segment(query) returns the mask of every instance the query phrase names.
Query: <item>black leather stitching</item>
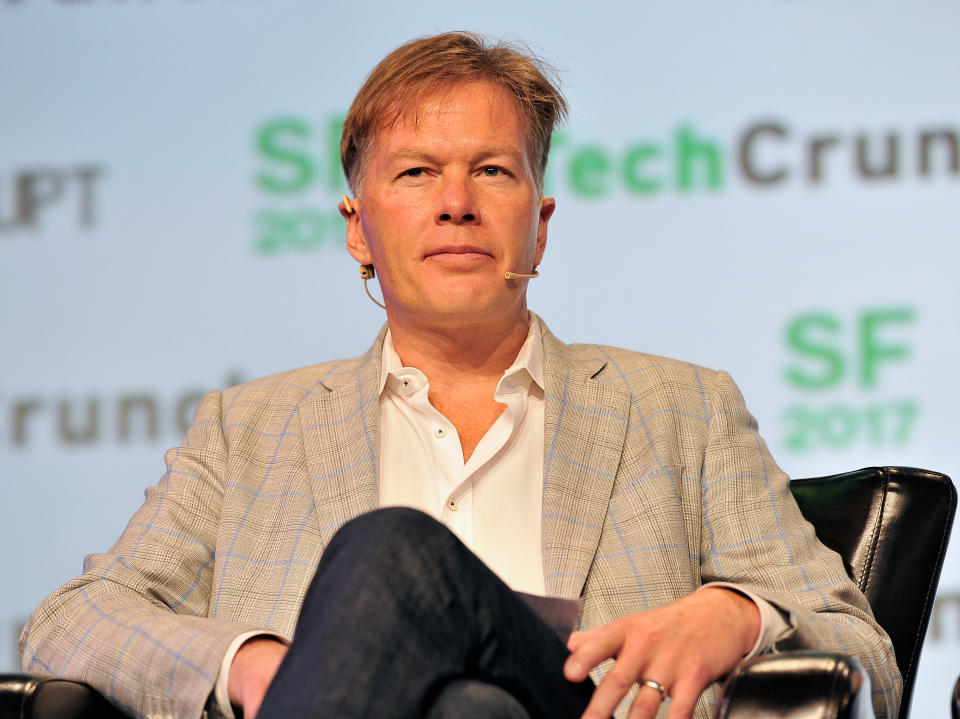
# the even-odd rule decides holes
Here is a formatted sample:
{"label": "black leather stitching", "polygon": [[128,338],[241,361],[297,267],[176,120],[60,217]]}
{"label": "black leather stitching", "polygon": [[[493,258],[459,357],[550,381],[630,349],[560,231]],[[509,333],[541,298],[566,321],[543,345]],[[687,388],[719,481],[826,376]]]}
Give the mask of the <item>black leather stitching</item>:
{"label": "black leather stitching", "polygon": [[861,571],[860,587],[861,591],[866,592],[871,570],[876,556],[877,545],[879,541],[880,531],[885,515],[887,497],[889,489],[889,477],[886,471],[880,473],[882,488],[879,498],[879,509],[873,512],[875,518],[870,534],[869,550],[863,564]]}

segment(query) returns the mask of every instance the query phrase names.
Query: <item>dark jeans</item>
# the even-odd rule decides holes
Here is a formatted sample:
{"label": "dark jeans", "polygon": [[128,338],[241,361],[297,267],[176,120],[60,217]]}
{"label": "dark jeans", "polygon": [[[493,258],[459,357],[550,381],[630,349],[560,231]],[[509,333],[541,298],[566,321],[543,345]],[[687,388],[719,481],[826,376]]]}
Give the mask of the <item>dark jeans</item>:
{"label": "dark jeans", "polygon": [[387,508],[366,514],[345,524],[329,544],[304,600],[293,642],[265,698],[259,716],[263,719],[280,719],[317,717],[344,719],[370,717],[450,719],[454,717],[579,718],[594,691],[591,680],[576,685],[565,680],[561,668],[569,652],[554,631],[443,525],[415,509]]}

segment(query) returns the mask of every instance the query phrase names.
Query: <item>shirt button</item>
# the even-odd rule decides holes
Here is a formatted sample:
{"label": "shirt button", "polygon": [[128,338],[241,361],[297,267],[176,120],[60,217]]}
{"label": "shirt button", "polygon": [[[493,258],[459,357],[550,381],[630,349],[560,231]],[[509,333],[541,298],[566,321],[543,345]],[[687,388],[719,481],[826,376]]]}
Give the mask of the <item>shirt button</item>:
{"label": "shirt button", "polygon": [[437,438],[444,438],[447,434],[447,430],[444,426],[439,426],[435,428],[434,433]]}
{"label": "shirt button", "polygon": [[456,511],[460,508],[456,500],[450,497],[447,502],[447,507],[452,511]]}

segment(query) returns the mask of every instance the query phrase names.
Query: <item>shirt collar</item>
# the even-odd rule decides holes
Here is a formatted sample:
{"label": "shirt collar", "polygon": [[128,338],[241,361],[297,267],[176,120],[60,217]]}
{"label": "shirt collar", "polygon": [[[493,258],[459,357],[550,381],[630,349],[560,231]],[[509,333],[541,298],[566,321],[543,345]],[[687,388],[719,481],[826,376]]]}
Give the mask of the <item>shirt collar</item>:
{"label": "shirt collar", "polygon": [[[544,360],[543,341],[540,324],[530,312],[527,336],[513,363],[504,373],[497,387],[497,393],[511,391],[514,387],[523,388],[528,386],[531,379],[542,389],[544,388]],[[390,376],[397,377],[402,371],[413,369],[404,367],[394,346],[390,329],[388,328],[384,338],[381,357],[381,373],[378,392],[381,396]]]}

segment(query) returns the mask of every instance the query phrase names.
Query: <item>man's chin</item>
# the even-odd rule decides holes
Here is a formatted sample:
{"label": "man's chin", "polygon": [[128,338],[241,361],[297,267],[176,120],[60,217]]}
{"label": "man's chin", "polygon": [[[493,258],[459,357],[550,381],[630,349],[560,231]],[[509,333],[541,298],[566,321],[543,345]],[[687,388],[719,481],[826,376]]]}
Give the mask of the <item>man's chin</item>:
{"label": "man's chin", "polygon": [[450,327],[483,325],[510,324],[516,321],[518,317],[526,318],[525,308],[521,312],[515,304],[505,305],[501,302],[491,302],[488,298],[468,297],[450,297],[439,301],[434,300],[429,307],[424,309],[420,316]]}

